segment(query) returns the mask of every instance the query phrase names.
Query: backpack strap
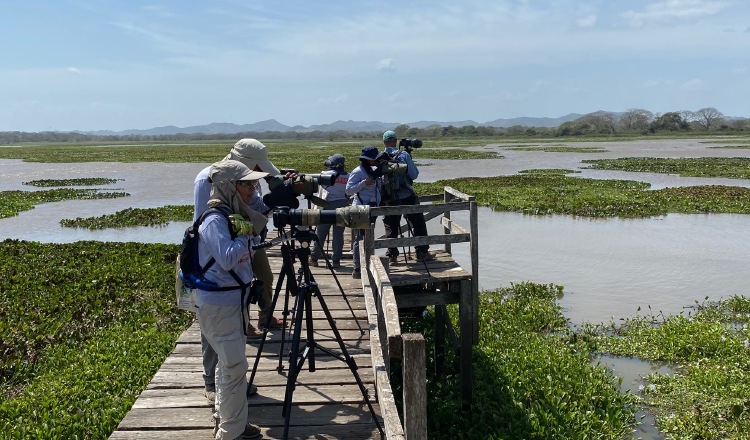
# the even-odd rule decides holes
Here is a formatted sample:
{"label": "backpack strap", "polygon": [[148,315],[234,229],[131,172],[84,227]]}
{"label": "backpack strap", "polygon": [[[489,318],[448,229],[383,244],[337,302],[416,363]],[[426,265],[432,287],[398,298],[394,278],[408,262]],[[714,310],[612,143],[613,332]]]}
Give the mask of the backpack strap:
{"label": "backpack strap", "polygon": [[[194,223],[194,230],[197,234],[200,225],[209,214],[216,212],[220,213],[228,222],[231,239],[234,240],[237,236],[236,232],[232,229],[229,217],[231,213],[227,208],[221,207],[212,207],[204,211],[198,219]],[[215,262],[213,255],[204,267],[198,264],[199,275],[203,275]],[[216,290],[231,290],[236,287],[231,288],[219,288]]]}

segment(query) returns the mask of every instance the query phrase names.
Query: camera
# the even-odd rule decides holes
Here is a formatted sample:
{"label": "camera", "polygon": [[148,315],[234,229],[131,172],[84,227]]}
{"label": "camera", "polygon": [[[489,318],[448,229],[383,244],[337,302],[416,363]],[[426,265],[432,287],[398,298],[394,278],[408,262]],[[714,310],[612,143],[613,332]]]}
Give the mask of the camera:
{"label": "camera", "polygon": [[295,209],[285,206],[276,208],[273,213],[273,220],[275,228],[280,229],[287,225],[312,226],[322,224],[333,224],[344,227],[349,227],[353,229],[367,229],[371,228],[370,209],[368,205],[362,206],[350,206],[331,210],[309,209]]}
{"label": "camera", "polygon": [[400,139],[398,146],[400,147],[404,147],[404,148],[407,152],[411,152],[414,148],[418,148],[422,147],[423,143],[420,139]]}
{"label": "camera", "polygon": [[[281,170],[281,174],[268,179],[268,185],[270,192],[263,197],[263,202],[270,208],[275,208],[279,206],[283,206],[295,208],[299,207],[298,195],[303,195],[314,203],[319,206],[324,206],[328,203],[314,195],[318,190],[320,185],[332,186],[335,181],[335,176],[331,175],[311,174],[307,175],[303,174],[299,174],[297,170]],[[295,177],[285,177],[289,173],[295,174]]]}

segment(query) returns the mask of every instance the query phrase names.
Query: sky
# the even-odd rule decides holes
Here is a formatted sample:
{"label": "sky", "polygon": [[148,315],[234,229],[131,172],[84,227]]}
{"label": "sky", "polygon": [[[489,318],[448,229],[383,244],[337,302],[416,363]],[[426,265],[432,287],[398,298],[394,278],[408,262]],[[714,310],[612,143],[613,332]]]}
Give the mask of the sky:
{"label": "sky", "polygon": [[283,124],[308,126],[344,120],[404,123],[422,121],[487,121],[519,117],[558,117],[573,113],[584,114],[600,110],[618,112],[636,108],[658,113],[714,107],[727,116],[750,117],[750,3],[746,0],[400,0],[295,0],[129,1],[107,0],[0,0],[0,131],[48,131],[145,129],[169,125],[184,127],[219,122],[245,124],[274,119]]}

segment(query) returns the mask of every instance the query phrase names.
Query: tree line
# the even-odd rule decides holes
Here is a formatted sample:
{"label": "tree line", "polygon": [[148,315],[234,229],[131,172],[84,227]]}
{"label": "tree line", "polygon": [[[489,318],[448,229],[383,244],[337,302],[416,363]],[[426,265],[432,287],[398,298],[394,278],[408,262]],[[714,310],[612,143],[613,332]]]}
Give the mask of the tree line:
{"label": "tree line", "polygon": [[[644,109],[634,108],[621,113],[599,111],[587,114],[573,121],[566,122],[557,127],[541,127],[525,126],[499,127],[466,125],[461,127],[434,125],[422,128],[400,125],[394,129],[403,138],[497,137],[563,137],[615,135],[647,135],[661,133],[692,132],[702,135],[715,133],[724,134],[750,132],[750,118],[737,118],[727,119],[717,108],[709,107],[693,111],[681,111],[656,114]],[[271,131],[210,134],[112,135],[101,135],[72,132],[0,132],[0,145],[6,145],[30,142],[71,143],[98,142],[124,142],[219,141],[249,137],[261,139],[333,140],[342,139],[370,139],[379,137],[382,133],[367,131],[353,132],[341,130],[335,131]]]}

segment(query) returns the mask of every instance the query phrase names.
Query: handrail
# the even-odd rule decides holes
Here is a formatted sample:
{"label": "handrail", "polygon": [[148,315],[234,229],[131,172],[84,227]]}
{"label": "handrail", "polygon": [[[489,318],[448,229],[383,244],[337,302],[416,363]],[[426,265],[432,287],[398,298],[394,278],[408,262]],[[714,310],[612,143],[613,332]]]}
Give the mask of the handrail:
{"label": "handrail", "polygon": [[[376,390],[379,400],[387,440],[403,440],[422,439],[427,437],[425,343],[422,334],[401,334],[396,297],[388,275],[385,259],[375,258],[374,249],[431,244],[443,244],[450,255],[452,243],[469,242],[472,266],[472,296],[475,300],[478,284],[478,265],[477,214],[475,198],[445,186],[443,195],[420,196],[420,202],[444,202],[439,204],[375,207],[370,210],[372,217],[394,214],[426,213],[426,217],[430,219],[443,215],[440,220],[444,233],[440,235],[413,237],[375,239],[372,230],[366,230],[364,245],[360,247],[360,258],[364,267],[362,283],[370,328],[371,351]],[[399,416],[389,378],[391,358],[402,358],[404,401],[403,423]],[[450,218],[451,211],[469,210],[470,224],[468,230]],[[478,341],[478,325],[474,321],[472,331],[463,336]],[[462,302],[472,302],[471,298],[462,298]]]}

